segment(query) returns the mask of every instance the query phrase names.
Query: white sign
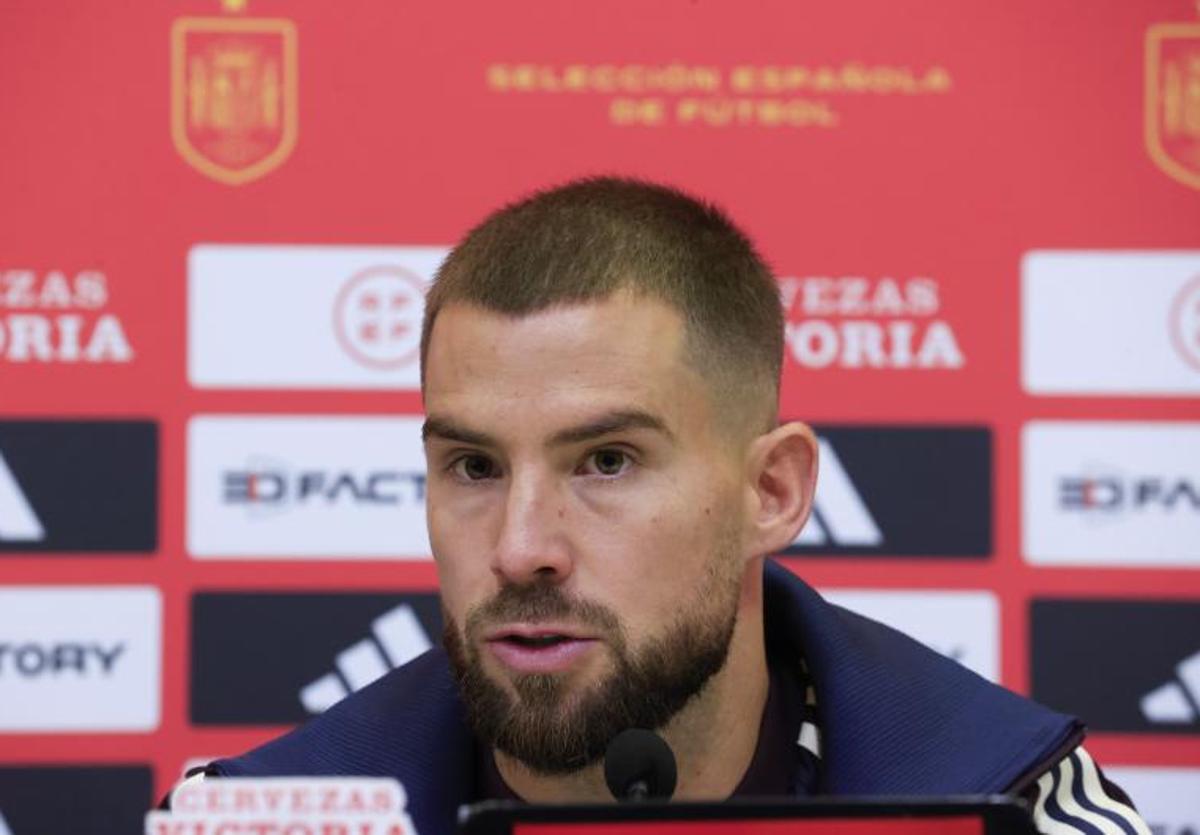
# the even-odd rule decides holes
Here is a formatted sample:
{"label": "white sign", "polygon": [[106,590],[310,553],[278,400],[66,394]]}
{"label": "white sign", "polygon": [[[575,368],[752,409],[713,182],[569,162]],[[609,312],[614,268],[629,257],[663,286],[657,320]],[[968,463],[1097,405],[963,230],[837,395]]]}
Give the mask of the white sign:
{"label": "white sign", "polygon": [[892,627],[965,666],[990,681],[999,682],[999,606],[994,594],[985,591],[821,589],[821,594],[829,601]]}
{"label": "white sign", "polygon": [[230,245],[204,244],[191,247],[188,258],[189,288],[188,374],[192,385],[201,388],[286,388],[419,389],[419,345],[426,287],[449,249],[443,247],[272,245]]}
{"label": "white sign", "polygon": [[1043,395],[1100,395],[1123,396],[1151,395],[1200,396],[1200,251],[1152,252],[1124,251],[1035,251],[1026,254],[1022,262],[1022,380],[1028,393]]}
{"label": "white sign", "polygon": [[188,550],[194,558],[263,558],[380,559],[429,558],[430,550],[425,518],[425,465],[421,434],[422,417],[198,416],[188,423]]}
{"label": "white sign", "polygon": [[1148,767],[1125,766],[1119,767],[1102,766],[1103,774],[1126,792],[1155,835],[1183,835],[1200,832],[1200,768]]}
{"label": "white sign", "polygon": [[1200,566],[1200,423],[1132,422],[1046,422],[1027,423],[1022,434],[1023,550],[1028,563],[1049,565]]}
{"label": "white sign", "polygon": [[0,732],[145,732],[155,730],[160,722],[161,606],[159,590],[150,587],[0,586]]}

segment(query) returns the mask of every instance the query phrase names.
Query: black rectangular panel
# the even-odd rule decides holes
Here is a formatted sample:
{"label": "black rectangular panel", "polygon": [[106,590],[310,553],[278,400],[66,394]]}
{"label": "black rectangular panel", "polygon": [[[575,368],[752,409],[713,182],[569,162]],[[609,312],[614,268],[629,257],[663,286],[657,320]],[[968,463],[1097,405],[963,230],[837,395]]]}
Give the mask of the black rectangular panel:
{"label": "black rectangular panel", "polygon": [[816,502],[805,532],[807,538],[786,550],[787,554],[827,556],[914,556],[987,558],[992,551],[992,438],[990,428],[969,426],[815,426],[822,452]]}
{"label": "black rectangular panel", "polygon": [[301,690],[321,679],[344,695],[358,688],[337,666],[338,654],[356,648],[361,662],[381,670],[398,666],[386,638],[375,627],[376,620],[408,606],[423,634],[418,636],[434,646],[440,645],[441,613],[436,593],[315,593],[201,592],[192,597],[192,651],[190,717],[195,725],[238,725],[283,724],[303,721],[316,713],[301,700]]}
{"label": "black rectangular panel", "polygon": [[70,833],[74,835],[140,835],[144,830],[144,816],[152,805],[152,773],[149,766],[139,765],[104,766],[6,766],[0,766],[0,815],[6,828],[0,830],[15,835],[41,835],[45,833]]}
{"label": "black rectangular panel", "polygon": [[46,421],[0,420],[0,552],[153,552],[157,546],[158,510],[158,425],[150,421]]}
{"label": "black rectangular panel", "polygon": [[1050,706],[1080,716],[1093,730],[1177,734],[1200,734],[1200,601],[1165,601],[1038,599],[1031,603],[1032,697]]}

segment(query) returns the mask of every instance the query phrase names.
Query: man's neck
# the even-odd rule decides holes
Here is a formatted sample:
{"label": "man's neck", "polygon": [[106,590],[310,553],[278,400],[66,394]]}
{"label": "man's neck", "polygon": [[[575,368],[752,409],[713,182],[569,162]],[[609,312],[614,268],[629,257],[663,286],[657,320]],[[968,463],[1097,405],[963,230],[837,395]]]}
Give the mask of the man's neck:
{"label": "man's neck", "polygon": [[[726,663],[701,691],[660,732],[676,756],[678,776],[675,800],[722,800],[732,795],[753,759],[769,687],[761,607],[744,607],[737,622]],[[506,784],[523,800],[534,803],[601,802],[613,800],[604,779],[602,762],[568,775],[548,776],[531,771],[520,762],[498,751],[493,751],[496,767]]]}

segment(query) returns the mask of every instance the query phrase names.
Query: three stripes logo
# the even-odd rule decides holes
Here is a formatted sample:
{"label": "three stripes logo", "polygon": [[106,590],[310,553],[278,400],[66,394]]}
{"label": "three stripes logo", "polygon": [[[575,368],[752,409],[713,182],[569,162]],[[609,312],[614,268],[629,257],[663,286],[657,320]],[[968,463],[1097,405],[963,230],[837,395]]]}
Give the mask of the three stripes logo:
{"label": "three stripes logo", "polygon": [[1170,600],[1038,598],[1030,605],[1031,695],[1036,700],[1062,712],[1078,716],[1096,732],[1199,735],[1200,726],[1200,600]]}
{"label": "three stripes logo", "polygon": [[819,476],[810,519],[789,548],[787,553],[838,556],[989,557],[991,550],[991,434],[988,428],[964,426],[818,426]]}
{"label": "three stripes logo", "polygon": [[1155,688],[1140,700],[1140,709],[1146,720],[1155,724],[1200,724],[1200,651],[1180,661],[1175,670],[1176,680],[1167,682]]}
{"label": "three stripes logo", "polygon": [[442,632],[441,606],[436,592],[221,591],[196,592],[192,599],[190,719],[196,725],[273,725],[303,722],[433,647]]}
{"label": "three stripes logo", "polygon": [[831,544],[846,546],[877,547],[883,543],[883,535],[846,471],[833,446],[826,439],[819,439],[820,479],[810,518],[794,542],[797,546],[821,546]]}
{"label": "three stripes logo", "polygon": [[[45,539],[44,526],[21,489],[1,451],[0,453],[0,540],[15,542],[36,542]],[[5,831],[2,818],[0,818],[0,835],[4,835]]]}
{"label": "three stripes logo", "polygon": [[326,674],[303,687],[299,694],[300,701],[309,713],[316,714],[323,712],[349,694],[370,684],[392,669],[403,665],[430,649],[432,644],[412,607],[407,604],[401,604],[373,621],[371,627],[371,635],[358,641],[336,655],[336,670]]}

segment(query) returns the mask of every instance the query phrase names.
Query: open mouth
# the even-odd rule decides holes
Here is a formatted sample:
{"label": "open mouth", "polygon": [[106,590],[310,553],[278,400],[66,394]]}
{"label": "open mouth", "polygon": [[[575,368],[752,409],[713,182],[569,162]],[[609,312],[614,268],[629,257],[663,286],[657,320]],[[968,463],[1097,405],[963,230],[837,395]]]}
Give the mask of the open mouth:
{"label": "open mouth", "polygon": [[599,641],[593,638],[561,632],[526,627],[499,630],[486,640],[494,657],[507,667],[519,673],[551,673],[564,672],[575,667]]}
{"label": "open mouth", "polygon": [[522,647],[534,649],[551,647],[574,639],[569,636],[557,634],[548,634],[535,636],[515,635],[506,635],[500,640]]}

